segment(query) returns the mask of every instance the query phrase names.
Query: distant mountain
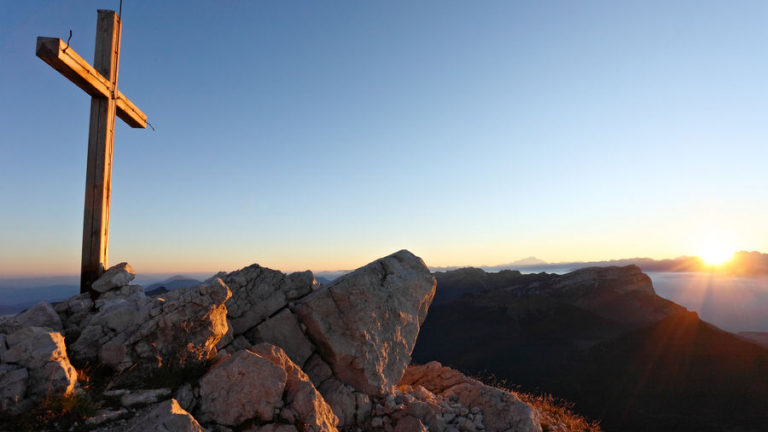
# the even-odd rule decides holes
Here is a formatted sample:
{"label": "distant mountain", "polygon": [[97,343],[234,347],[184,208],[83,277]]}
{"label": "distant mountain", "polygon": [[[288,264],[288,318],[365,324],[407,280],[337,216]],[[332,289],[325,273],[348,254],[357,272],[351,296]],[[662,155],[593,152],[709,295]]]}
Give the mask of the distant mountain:
{"label": "distant mountain", "polygon": [[[508,271],[494,274],[471,268],[436,274],[437,292],[412,355],[414,362],[423,363],[434,360],[471,374],[485,374],[521,386],[524,390],[549,392],[576,402],[576,410],[601,420],[606,432],[640,432],[662,430],[724,432],[743,426],[745,430],[757,430],[768,421],[768,351],[700,320],[696,314],[656,295],[649,277],[636,266],[584,269],[563,275],[542,273],[530,274]],[[742,368],[736,371],[736,364],[743,362]]]}
{"label": "distant mountain", "polygon": [[344,275],[350,272],[349,270],[339,270],[335,271],[324,271],[312,272],[316,280],[321,283],[328,283],[334,280],[339,277]]}
{"label": "distant mountain", "polygon": [[155,283],[145,287],[145,292],[149,295],[155,295],[181,288],[193,286],[200,284],[199,280],[190,278],[182,275],[177,275],[160,282]]}
{"label": "distant mountain", "polygon": [[[659,260],[641,257],[601,261],[548,263],[535,257],[531,257],[505,264],[489,266],[486,265],[475,267],[488,272],[497,272],[503,270],[518,270],[524,273],[552,272],[561,274],[584,268],[597,267],[636,265],[646,272],[716,272],[741,276],[753,276],[768,275],[768,254],[753,252],[740,251],[735,253],[732,261],[720,266],[710,266],[699,257],[693,256],[683,256],[672,259],[665,259]],[[457,266],[449,266],[447,267],[431,267],[432,272],[444,272],[456,270],[462,268]]]}
{"label": "distant mountain", "polygon": [[79,293],[79,281],[77,285],[64,285],[42,286],[37,287],[33,286],[17,287],[0,287],[0,314],[16,314],[28,308],[41,300],[52,302],[60,301],[66,299]]}

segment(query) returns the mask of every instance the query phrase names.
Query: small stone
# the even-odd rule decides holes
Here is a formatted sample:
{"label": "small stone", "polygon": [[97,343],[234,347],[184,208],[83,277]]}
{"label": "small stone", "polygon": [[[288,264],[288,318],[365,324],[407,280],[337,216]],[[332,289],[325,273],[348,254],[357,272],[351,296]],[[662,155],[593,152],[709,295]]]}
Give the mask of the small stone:
{"label": "small stone", "polygon": [[171,390],[167,388],[160,389],[144,390],[139,390],[123,396],[122,395],[121,402],[122,406],[130,407],[138,405],[146,405],[158,402],[159,401],[167,399],[171,394]]}
{"label": "small stone", "polygon": [[123,408],[116,410],[98,410],[94,416],[86,419],[85,422],[88,425],[93,426],[101,424],[105,422],[113,420],[118,418],[128,413],[128,409]]}

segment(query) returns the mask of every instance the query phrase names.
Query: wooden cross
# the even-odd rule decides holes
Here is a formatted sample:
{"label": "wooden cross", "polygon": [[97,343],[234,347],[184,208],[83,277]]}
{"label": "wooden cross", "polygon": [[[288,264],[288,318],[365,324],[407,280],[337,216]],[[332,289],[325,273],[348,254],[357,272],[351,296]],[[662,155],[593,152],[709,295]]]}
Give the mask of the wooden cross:
{"label": "wooden cross", "polygon": [[91,284],[103,274],[108,265],[108,240],[115,114],[133,128],[147,128],[146,116],[117,89],[121,30],[122,20],[113,10],[98,10],[98,17],[94,63],[93,67],[76,53],[68,44],[57,38],[37,37],[36,55],[86,92],[92,96],[89,133],[81,271],[81,293],[90,292]]}

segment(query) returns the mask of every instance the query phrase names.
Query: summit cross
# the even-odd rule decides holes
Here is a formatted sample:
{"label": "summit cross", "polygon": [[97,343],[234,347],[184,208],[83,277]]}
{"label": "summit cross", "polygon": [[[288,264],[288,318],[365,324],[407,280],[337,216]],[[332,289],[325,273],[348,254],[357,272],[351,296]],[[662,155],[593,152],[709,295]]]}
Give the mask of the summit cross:
{"label": "summit cross", "polygon": [[109,219],[115,118],[116,114],[132,128],[146,128],[148,118],[117,89],[122,21],[118,14],[109,10],[98,10],[98,15],[94,62],[92,66],[74,51],[68,44],[57,38],[37,37],[36,55],[78,86],[92,97],[91,105],[86,179],[80,289],[81,293],[91,292],[91,284],[103,274],[108,265]]}

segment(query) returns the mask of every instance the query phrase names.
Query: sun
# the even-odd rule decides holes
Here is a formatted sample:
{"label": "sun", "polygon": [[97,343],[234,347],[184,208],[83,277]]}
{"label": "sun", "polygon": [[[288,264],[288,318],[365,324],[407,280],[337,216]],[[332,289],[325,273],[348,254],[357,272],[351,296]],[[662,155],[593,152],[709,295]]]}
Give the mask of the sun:
{"label": "sun", "polygon": [[719,266],[731,260],[734,254],[734,250],[718,242],[713,241],[701,246],[698,255],[707,264],[711,266]]}

